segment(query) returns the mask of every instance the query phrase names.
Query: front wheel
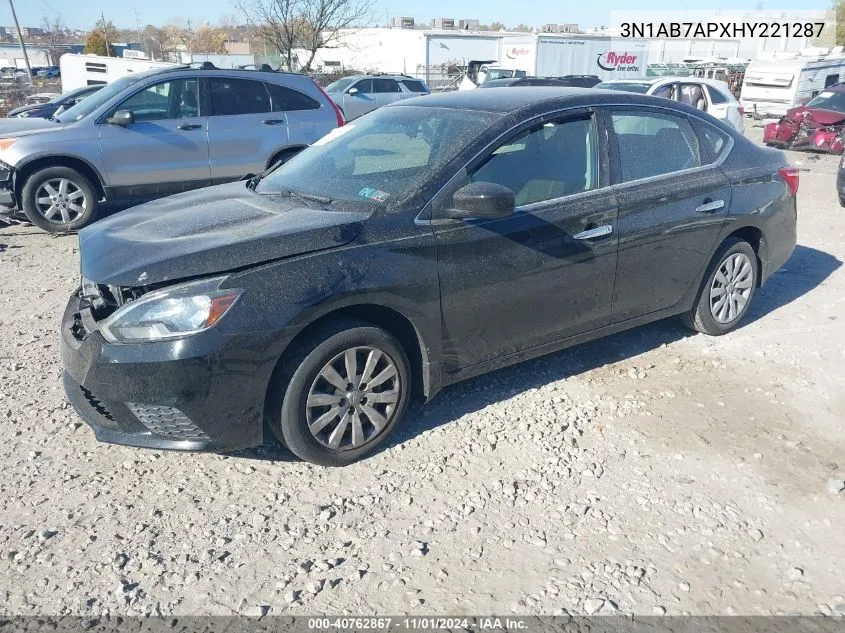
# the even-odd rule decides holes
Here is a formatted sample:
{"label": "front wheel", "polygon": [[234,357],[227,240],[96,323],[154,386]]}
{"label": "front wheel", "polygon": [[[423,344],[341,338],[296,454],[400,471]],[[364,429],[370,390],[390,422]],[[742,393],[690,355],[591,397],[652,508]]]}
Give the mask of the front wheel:
{"label": "front wheel", "polygon": [[268,420],[270,427],[281,442],[299,457],[307,461],[326,466],[340,466],[352,463],[371,453],[384,441],[402,418],[408,403],[410,386],[410,369],[406,353],[396,339],[386,331],[363,321],[356,320],[332,323],[315,330],[294,350],[272,385]]}
{"label": "front wheel", "polygon": [[692,329],[713,336],[723,335],[735,329],[747,312],[756,289],[758,274],[758,261],[756,253],[748,242],[731,237],[721,245],[711,262],[699,293],[698,301],[692,309],[681,317],[685,324]]}
{"label": "front wheel", "polygon": [[97,213],[99,202],[95,187],[87,177],[72,168],[57,166],[39,170],[28,177],[22,189],[22,208],[30,222],[48,232],[56,233],[76,231],[93,221]]}

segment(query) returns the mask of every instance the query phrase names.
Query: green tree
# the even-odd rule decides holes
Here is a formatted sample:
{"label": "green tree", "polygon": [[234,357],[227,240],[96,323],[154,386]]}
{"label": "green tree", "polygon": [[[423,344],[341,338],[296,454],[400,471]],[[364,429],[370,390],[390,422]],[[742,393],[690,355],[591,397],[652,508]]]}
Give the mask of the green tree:
{"label": "green tree", "polygon": [[111,21],[100,20],[86,38],[85,45],[83,52],[87,54],[94,54],[102,56],[116,56],[113,44],[117,39],[117,30]]}

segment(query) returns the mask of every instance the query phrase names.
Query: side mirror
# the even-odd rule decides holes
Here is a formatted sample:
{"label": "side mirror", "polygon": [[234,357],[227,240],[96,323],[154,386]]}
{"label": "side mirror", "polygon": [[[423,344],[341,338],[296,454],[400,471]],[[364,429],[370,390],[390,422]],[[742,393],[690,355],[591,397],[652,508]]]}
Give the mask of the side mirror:
{"label": "side mirror", "polygon": [[512,214],[515,208],[515,195],[513,191],[501,185],[482,181],[465,185],[453,194],[453,207],[450,211],[449,216],[455,218],[499,218]]}
{"label": "side mirror", "polygon": [[354,88],[351,88],[346,92],[350,95],[354,95],[358,94],[359,90],[357,88],[353,87]]}
{"label": "side mirror", "polygon": [[106,122],[113,125],[126,126],[133,124],[135,121],[134,113],[126,110],[119,110],[106,120]]}

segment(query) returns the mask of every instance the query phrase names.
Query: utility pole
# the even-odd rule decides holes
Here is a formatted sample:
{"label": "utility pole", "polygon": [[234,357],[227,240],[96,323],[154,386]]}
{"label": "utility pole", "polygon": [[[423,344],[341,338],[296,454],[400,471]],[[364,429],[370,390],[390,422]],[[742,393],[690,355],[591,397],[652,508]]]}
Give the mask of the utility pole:
{"label": "utility pole", "polygon": [[108,35],[107,24],[105,20],[104,14],[105,13],[101,12],[101,20],[104,37],[105,43],[106,52],[106,56],[110,56],[110,52]]}
{"label": "utility pole", "polygon": [[13,19],[19,40],[21,51],[23,55],[26,67],[28,83],[32,84],[32,73],[26,48],[14,7],[13,0],[9,0],[10,7]]}

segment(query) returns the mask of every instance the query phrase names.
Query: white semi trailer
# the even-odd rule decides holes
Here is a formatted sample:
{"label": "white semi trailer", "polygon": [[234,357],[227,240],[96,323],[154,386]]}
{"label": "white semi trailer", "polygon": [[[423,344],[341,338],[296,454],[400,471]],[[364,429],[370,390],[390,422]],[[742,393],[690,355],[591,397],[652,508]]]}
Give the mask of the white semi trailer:
{"label": "white semi trailer", "polygon": [[472,89],[487,79],[526,75],[530,76],[557,77],[568,75],[596,75],[602,80],[624,78],[645,77],[648,61],[648,41],[585,35],[576,36],[540,34],[522,36],[510,36],[501,40],[501,53],[496,63],[486,63],[475,76],[469,75],[462,81],[460,89]]}

